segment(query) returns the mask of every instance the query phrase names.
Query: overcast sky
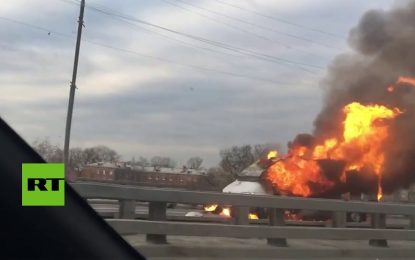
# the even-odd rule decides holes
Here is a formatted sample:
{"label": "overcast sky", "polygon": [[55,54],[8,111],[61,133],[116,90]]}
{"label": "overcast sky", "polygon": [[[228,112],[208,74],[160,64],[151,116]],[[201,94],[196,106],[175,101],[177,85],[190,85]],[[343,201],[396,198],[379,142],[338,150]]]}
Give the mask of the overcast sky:
{"label": "overcast sky", "polygon": [[[106,145],[118,151],[125,160],[140,156],[149,157],[156,155],[171,156],[181,164],[192,156],[202,156],[205,167],[218,164],[220,149],[235,145],[277,142],[285,144],[298,133],[312,131],[314,118],[320,110],[323,92],[318,83],[324,77],[327,67],[336,55],[349,50],[346,43],[349,29],[356,25],[361,15],[369,9],[388,9],[394,4],[394,0],[272,0],[202,0],[198,1],[186,0],[86,0],[85,25],[81,47],[71,142],[71,147],[85,147],[97,145]],[[0,98],[0,115],[31,144],[37,138],[47,137],[54,143],[63,146],[66,112],[73,61],[79,3],[75,0],[16,0],[0,2],[0,84],[2,91]],[[194,39],[155,27],[132,21],[121,20],[114,13],[126,17],[131,17],[188,35]],[[196,40],[194,36],[212,41],[215,46]]]}

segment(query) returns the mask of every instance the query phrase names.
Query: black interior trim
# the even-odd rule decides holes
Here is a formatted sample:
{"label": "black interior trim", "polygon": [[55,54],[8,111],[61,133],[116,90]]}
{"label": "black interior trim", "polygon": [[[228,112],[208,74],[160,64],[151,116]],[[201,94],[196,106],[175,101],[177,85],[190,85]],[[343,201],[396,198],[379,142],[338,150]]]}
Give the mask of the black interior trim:
{"label": "black interior trim", "polygon": [[1,176],[0,197],[0,259],[110,259],[114,260],[145,259],[132,247],[97,214],[69,185],[65,183],[65,207],[21,206],[21,166],[23,162],[30,163],[41,163],[46,162],[0,117],[0,172]]}

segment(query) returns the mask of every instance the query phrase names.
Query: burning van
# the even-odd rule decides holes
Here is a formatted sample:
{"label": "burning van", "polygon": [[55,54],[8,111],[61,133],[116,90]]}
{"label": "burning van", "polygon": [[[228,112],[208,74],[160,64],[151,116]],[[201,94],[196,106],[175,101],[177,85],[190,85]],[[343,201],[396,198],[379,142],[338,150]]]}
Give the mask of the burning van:
{"label": "burning van", "polygon": [[[273,194],[272,190],[269,185],[261,181],[261,176],[264,171],[264,169],[259,162],[259,161],[254,163],[242,171],[238,176],[237,180],[236,180],[223,188],[222,192],[227,193],[247,194],[252,195],[271,195]],[[266,218],[267,216],[266,210],[262,208],[251,208],[250,213],[248,217],[251,219]],[[230,209],[230,214],[232,211]]]}
{"label": "burning van", "polygon": [[[273,195],[272,189],[264,183],[260,181],[261,175],[265,169],[256,162],[244,170],[238,175],[237,179],[225,187],[223,188],[222,192],[227,193],[245,194],[254,195]],[[204,206],[204,211],[219,215],[226,217],[232,216],[233,209],[231,205],[225,205],[212,204]],[[252,219],[267,218],[266,210],[259,208],[250,208],[248,218]]]}
{"label": "burning van", "polygon": [[[277,189],[267,179],[268,170],[274,164],[283,162],[286,158],[280,157],[277,151],[272,151],[267,154],[266,158],[263,158],[257,161],[245,169],[238,175],[237,179],[221,190],[225,193],[230,193],[256,195],[270,195],[297,196]],[[317,220],[321,221],[330,219],[331,215],[327,212],[323,212],[299,210],[285,210],[285,218],[288,220]],[[214,214],[231,217],[233,211],[231,205],[225,205],[211,204],[204,207],[205,212],[206,211]],[[267,209],[254,207],[256,208],[250,208],[248,217],[251,219],[260,219],[268,217]],[[362,194],[357,195],[348,193],[341,196],[338,194],[330,194],[320,194],[326,198],[341,198],[349,200],[352,199],[361,199]],[[361,214],[349,213],[348,216],[348,220],[351,221],[361,222],[366,220],[366,216]],[[322,168],[326,167],[329,162],[325,161],[320,162]]]}

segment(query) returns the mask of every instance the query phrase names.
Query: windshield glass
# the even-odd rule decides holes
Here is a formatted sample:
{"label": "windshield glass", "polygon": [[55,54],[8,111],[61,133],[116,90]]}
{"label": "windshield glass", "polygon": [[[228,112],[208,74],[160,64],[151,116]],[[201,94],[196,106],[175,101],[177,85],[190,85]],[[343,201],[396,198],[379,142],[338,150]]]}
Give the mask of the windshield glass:
{"label": "windshield glass", "polygon": [[[196,1],[182,0],[138,1],[54,0],[40,1],[18,0],[0,2],[0,84],[3,91],[0,100],[0,115],[49,163],[65,163],[65,177],[111,225],[138,248],[145,248],[148,243],[166,243],[166,234],[176,243],[190,244],[193,236],[209,236],[201,244],[219,243],[200,227],[183,226],[183,232],[169,231],[170,222],[253,225],[257,224],[315,226],[340,225],[341,221],[324,207],[311,210],[307,207],[276,209],[255,199],[257,195],[281,198],[335,199],[372,202],[411,201],[414,164],[415,52],[415,1],[264,1]],[[369,212],[353,212],[349,209],[342,222],[379,228],[385,223],[408,226],[410,219],[389,220],[384,214],[369,217]],[[248,234],[229,231],[222,243],[237,246],[240,233],[251,247],[266,245],[257,238],[267,238],[270,244],[286,244],[274,237],[261,237],[262,232]],[[118,226],[118,219],[136,219],[140,235]],[[156,232],[157,227],[144,221],[160,221],[167,233]],[[125,197],[124,189],[131,189],[144,197]],[[222,197],[230,194],[245,194],[234,198]],[[100,195],[88,193],[95,188]]]}

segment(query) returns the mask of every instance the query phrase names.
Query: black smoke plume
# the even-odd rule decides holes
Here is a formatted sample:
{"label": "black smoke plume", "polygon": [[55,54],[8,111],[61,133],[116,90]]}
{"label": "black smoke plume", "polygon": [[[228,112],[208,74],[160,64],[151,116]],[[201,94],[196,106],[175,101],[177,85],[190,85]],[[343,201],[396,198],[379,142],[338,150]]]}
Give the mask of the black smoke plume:
{"label": "black smoke plume", "polygon": [[[342,139],[344,114],[343,107],[352,102],[359,102],[365,105],[378,104],[393,108],[398,108],[403,113],[387,123],[389,127],[388,139],[383,145],[382,149],[385,155],[385,161],[381,176],[382,189],[385,194],[391,193],[400,188],[407,188],[415,182],[415,86],[408,84],[400,84],[393,92],[388,91],[388,86],[395,84],[400,76],[415,78],[415,0],[406,2],[405,6],[397,6],[388,11],[378,10],[371,10],[364,14],[356,27],[350,30],[348,41],[352,51],[337,56],[329,66],[327,76],[321,81],[325,92],[323,108],[315,120],[313,134],[299,134],[288,146],[289,150],[297,146],[312,148],[323,140],[334,137],[338,139]],[[338,197],[341,193],[349,192],[356,195],[361,193],[376,194],[378,187],[378,177],[371,166],[347,172],[345,181],[340,179],[348,159],[361,156],[365,151],[355,151],[351,149],[348,154],[349,158],[338,160],[325,159],[317,161],[320,169],[327,179],[336,184],[332,189],[326,190],[317,182],[307,184],[312,190],[312,196],[323,197]]]}
{"label": "black smoke plume", "polygon": [[338,135],[342,130],[342,107],[351,102],[355,101],[365,104],[372,104],[376,103],[392,107],[396,107],[405,112],[393,121],[388,142],[383,146],[386,151],[385,166],[382,176],[382,184],[384,192],[388,193],[400,188],[405,188],[415,182],[415,87],[403,84],[391,92],[387,92],[387,86],[394,83],[400,76],[415,77],[415,1],[410,1],[404,6],[396,7],[388,11],[378,10],[371,10],[364,14],[357,26],[350,31],[348,39],[352,52],[343,54],[336,57],[329,67],[328,74],[322,82],[325,93],[325,101],[322,109],[315,121],[314,137],[318,139]]}

